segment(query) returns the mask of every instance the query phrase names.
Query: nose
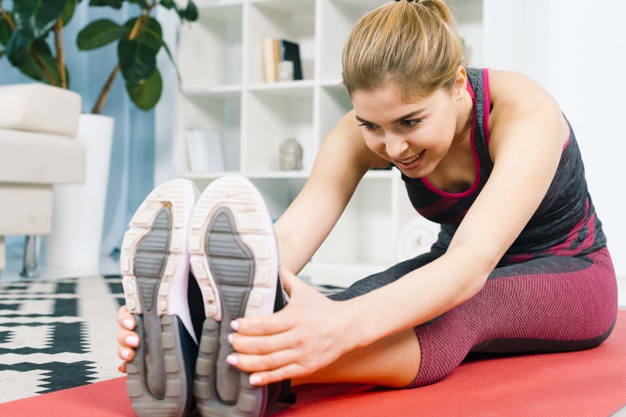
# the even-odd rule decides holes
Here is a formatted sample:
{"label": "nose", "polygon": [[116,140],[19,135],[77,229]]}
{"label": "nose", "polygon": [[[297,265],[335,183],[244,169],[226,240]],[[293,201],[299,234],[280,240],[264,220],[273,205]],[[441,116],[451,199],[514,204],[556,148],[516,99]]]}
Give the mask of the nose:
{"label": "nose", "polygon": [[403,136],[398,134],[389,134],[385,136],[385,144],[386,152],[389,157],[393,159],[401,159],[406,150],[408,149],[409,145]]}

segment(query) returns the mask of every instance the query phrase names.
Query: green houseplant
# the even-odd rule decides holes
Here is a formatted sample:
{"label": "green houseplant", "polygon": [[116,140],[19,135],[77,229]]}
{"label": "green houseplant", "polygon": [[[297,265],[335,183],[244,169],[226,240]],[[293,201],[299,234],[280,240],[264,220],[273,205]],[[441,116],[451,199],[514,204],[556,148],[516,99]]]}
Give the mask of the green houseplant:
{"label": "green houseplant", "polygon": [[[74,140],[82,145],[85,151],[85,182],[79,186],[61,185],[55,187],[52,226],[53,232],[45,238],[46,268],[51,271],[70,271],[77,276],[98,273],[114,129],[114,118],[100,114],[115,79],[120,73],[130,97],[139,109],[148,110],[154,107],[160,98],[163,82],[156,66],[156,56],[162,48],[169,54],[169,50],[162,37],[161,25],[151,16],[157,7],[175,10],[183,21],[195,21],[199,15],[193,1],[175,0],[83,0],[82,6],[105,7],[116,9],[131,5],[130,10],[137,10],[137,16],[119,24],[107,19],[93,20],[79,32],[76,41],[79,50],[88,51],[112,44],[117,45],[117,58],[104,63],[112,68],[110,74],[106,77],[91,114],[79,115],[77,132]],[[0,0],[0,60],[5,56],[12,65],[31,78],[62,88],[68,88],[71,80],[65,61],[63,33],[82,0]]]}
{"label": "green houseplant", "polygon": [[[160,24],[151,14],[158,6],[175,10],[183,21],[195,21],[198,17],[198,11],[192,0],[89,0],[89,6],[121,9],[126,2],[138,5],[139,15],[121,24],[108,19],[101,19],[91,22],[78,33],[77,45],[80,50],[89,51],[117,42],[117,62],[112,64],[112,70],[104,84],[92,110],[93,114],[100,114],[116,76],[120,73],[124,80],[128,94],[137,107],[143,110],[150,110],[159,102],[163,86],[161,76],[156,64],[156,56],[163,47],[174,63],[168,47],[164,41]],[[5,54],[11,64],[33,79],[68,89],[69,77],[65,62],[63,43],[63,28],[69,23],[80,0],[24,0],[14,1],[12,10],[5,9],[0,1],[0,43],[4,49],[0,50],[0,59]]]}

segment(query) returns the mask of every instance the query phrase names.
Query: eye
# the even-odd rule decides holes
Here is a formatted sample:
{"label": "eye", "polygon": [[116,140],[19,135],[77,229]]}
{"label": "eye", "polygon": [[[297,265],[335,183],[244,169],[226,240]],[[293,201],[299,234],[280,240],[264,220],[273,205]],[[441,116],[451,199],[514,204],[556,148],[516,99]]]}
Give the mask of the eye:
{"label": "eye", "polygon": [[408,128],[412,128],[418,125],[421,121],[420,119],[412,119],[408,120],[402,120],[400,123],[401,126],[404,127]]}
{"label": "eye", "polygon": [[358,126],[363,127],[365,127],[368,131],[372,131],[376,129],[378,127],[375,125],[371,123],[363,122],[358,125]]}

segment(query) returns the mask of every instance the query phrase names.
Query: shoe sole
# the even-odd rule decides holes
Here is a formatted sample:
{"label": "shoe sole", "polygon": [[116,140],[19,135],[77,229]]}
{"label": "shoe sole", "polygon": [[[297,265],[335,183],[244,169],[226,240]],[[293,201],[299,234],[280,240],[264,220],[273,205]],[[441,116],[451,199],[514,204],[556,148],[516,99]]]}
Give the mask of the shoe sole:
{"label": "shoe sole", "polygon": [[278,257],[272,222],[261,196],[247,178],[231,176],[221,178],[210,184],[200,197],[191,220],[189,243],[191,268],[201,290],[204,303],[206,318],[203,326],[195,372],[194,391],[197,407],[203,417],[227,416],[254,417],[262,415],[266,407],[267,388],[252,386],[248,383],[249,375],[226,363],[226,357],[234,351],[227,339],[231,331],[230,322],[236,318],[269,315],[273,313],[278,273]]}
{"label": "shoe sole", "polygon": [[172,180],[154,189],[142,203],[131,220],[123,241],[120,259],[126,303],[129,312],[133,314],[137,323],[136,331],[140,338],[140,345],[136,348],[135,358],[127,364],[127,390],[133,408],[138,417],[183,417],[189,410],[193,401],[191,386],[197,349],[195,342],[183,322],[190,320],[186,305],[188,269],[187,231],[189,218],[195,201],[195,186],[188,180]]}

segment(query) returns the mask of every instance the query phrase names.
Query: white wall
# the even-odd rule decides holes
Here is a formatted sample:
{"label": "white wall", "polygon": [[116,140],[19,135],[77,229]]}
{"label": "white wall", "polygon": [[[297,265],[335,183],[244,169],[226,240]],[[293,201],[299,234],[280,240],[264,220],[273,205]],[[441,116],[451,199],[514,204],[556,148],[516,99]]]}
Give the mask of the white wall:
{"label": "white wall", "polygon": [[583,154],[590,192],[608,238],[618,276],[626,279],[626,217],[622,214],[626,208],[626,128],[626,2],[622,0],[485,0],[485,43],[484,64],[489,67],[517,70],[525,73],[543,85],[555,96],[574,128]]}

